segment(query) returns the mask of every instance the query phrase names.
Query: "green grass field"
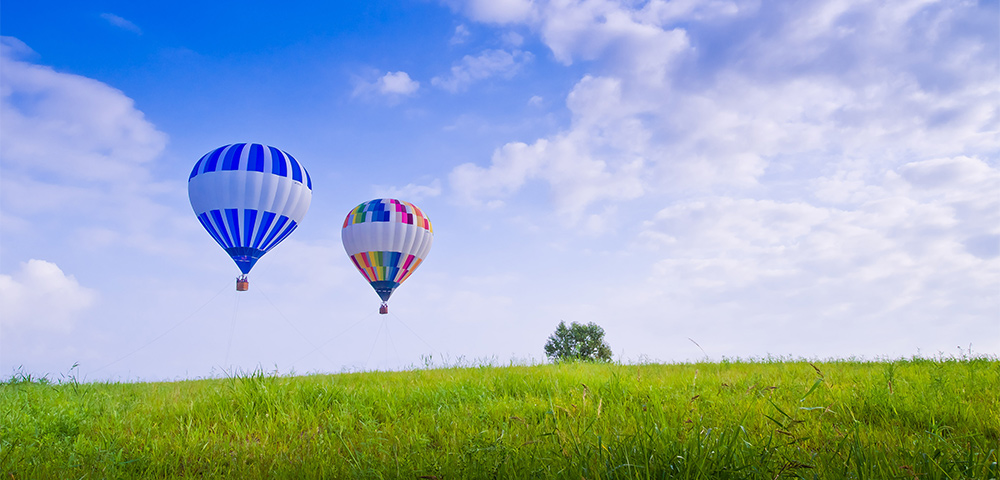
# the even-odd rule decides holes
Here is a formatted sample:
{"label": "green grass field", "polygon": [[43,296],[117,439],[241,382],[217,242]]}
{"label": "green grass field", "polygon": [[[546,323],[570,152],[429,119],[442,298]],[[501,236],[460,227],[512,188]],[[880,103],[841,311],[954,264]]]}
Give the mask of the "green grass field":
{"label": "green grass field", "polygon": [[635,478],[739,479],[743,478],[970,479],[999,478],[1000,418],[1000,363],[994,358],[808,362],[785,360],[732,361],[678,365],[569,363],[549,365],[480,366],[291,377],[254,372],[229,378],[161,383],[79,383],[73,380],[57,382],[17,375],[0,385],[0,475],[12,479],[147,478],[380,478],[421,479],[538,478],[588,479]]}

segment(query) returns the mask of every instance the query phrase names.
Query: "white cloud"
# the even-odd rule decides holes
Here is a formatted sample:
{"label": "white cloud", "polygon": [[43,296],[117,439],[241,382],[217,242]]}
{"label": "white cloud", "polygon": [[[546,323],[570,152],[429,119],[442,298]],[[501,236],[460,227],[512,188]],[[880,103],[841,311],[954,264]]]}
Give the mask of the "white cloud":
{"label": "white cloud", "polygon": [[375,195],[380,198],[395,198],[407,201],[416,202],[427,198],[436,197],[441,194],[442,189],[440,180],[435,179],[427,185],[422,185],[411,183],[401,187],[391,186],[375,186]]}
{"label": "white cloud", "polygon": [[4,127],[4,141],[0,147],[5,170],[42,171],[57,178],[73,178],[111,182],[128,181],[145,176],[143,164],[153,160],[165,147],[168,138],[144,118],[144,114],[134,108],[134,102],[120,91],[100,82],[85,77],[57,72],[49,67],[31,64],[17,59],[17,52],[24,49],[23,43],[4,36],[0,49],[0,61],[3,67],[0,71],[0,119]]}
{"label": "white cloud", "polygon": [[[533,3],[535,15],[519,21],[540,35],[558,61],[586,71],[565,99],[572,122],[560,131],[534,140],[511,142],[496,149],[488,162],[461,164],[452,170],[448,183],[457,199],[482,207],[503,209],[518,219],[525,204],[537,210],[540,186],[562,219],[591,232],[608,232],[608,242],[631,242],[630,248],[616,253],[636,267],[621,279],[645,271],[642,281],[624,281],[607,316],[640,318],[663,311],[649,337],[676,335],[677,329],[717,330],[720,350],[761,354],[774,346],[792,346],[819,338],[833,346],[795,351],[800,355],[891,354],[997,334],[996,316],[1000,303],[1000,187],[996,154],[1000,149],[999,39],[993,34],[995,7],[960,1],[886,3],[851,1],[793,3],[742,1],[725,2],[655,1],[639,4],[599,1]],[[649,220],[636,238],[634,224]]]}
{"label": "white cloud", "polygon": [[[719,197],[679,203],[662,210],[648,223],[640,237],[656,260],[650,275],[642,284],[651,301],[668,302],[681,319],[741,318],[745,327],[759,321],[776,330],[770,344],[823,334],[828,355],[864,346],[867,352],[903,352],[939,344],[905,345],[915,337],[908,329],[920,328],[925,342],[936,337],[950,343],[979,339],[995,325],[1000,269],[997,247],[970,244],[965,235],[987,224],[1000,224],[1000,209],[976,219],[963,219],[959,211],[934,199],[920,200],[907,196],[905,186],[887,185],[881,198],[846,207],[821,207],[805,203]],[[981,243],[1000,240],[994,228],[993,234],[977,237]],[[745,338],[745,342],[759,347],[768,343],[763,339]],[[986,190],[978,190],[978,196],[993,196]],[[819,352],[799,352],[810,356]]]}
{"label": "white cloud", "polygon": [[[537,2],[538,16],[523,22],[538,30],[559,61],[590,60],[601,73],[585,75],[566,98],[574,122],[564,131],[533,143],[537,145],[577,142],[564,148],[579,153],[579,170],[588,171],[593,160],[601,161],[611,173],[616,165],[642,165],[628,174],[642,179],[643,194],[688,195],[722,191],[796,188],[801,195],[805,186],[833,171],[862,184],[879,180],[886,171],[906,162],[960,155],[990,155],[1000,147],[1000,119],[993,108],[1000,100],[1000,91],[995,84],[997,41],[963,31],[958,22],[974,22],[979,13],[973,4],[945,2],[946,6],[915,4],[903,8],[859,2],[846,2],[776,6],[751,2],[717,2],[722,9],[715,13],[689,2],[651,2],[637,10],[616,2]],[[499,161],[506,157],[494,154],[492,166],[461,165],[453,177],[467,183],[454,188],[459,195],[472,195],[485,204],[516,194],[527,178],[547,181],[557,203],[572,197],[598,200],[603,197],[573,191],[572,183],[543,173],[555,156],[540,156],[526,162]],[[961,57],[963,62],[932,62],[927,52],[946,52],[945,58]],[[700,29],[683,30],[673,27],[678,22],[703,22]]]}
{"label": "white cloud", "polygon": [[[613,79],[587,77],[579,83],[569,97],[568,103],[574,114],[574,127],[564,134],[550,139],[540,139],[533,144],[511,143],[494,152],[490,168],[484,168],[468,163],[455,168],[449,178],[454,190],[464,202],[479,203],[493,197],[504,197],[515,192],[529,180],[542,179],[552,187],[557,210],[564,214],[560,217],[574,222],[584,217],[586,208],[596,202],[634,199],[642,195],[646,189],[640,174],[643,167],[642,152],[632,148],[642,148],[649,136],[640,123],[629,119],[630,107],[622,103],[620,82]],[[612,156],[606,155],[608,151],[617,152]]]}
{"label": "white cloud", "polygon": [[452,170],[449,181],[463,202],[479,204],[481,197],[500,197],[509,195],[518,189],[530,178],[535,178],[540,170],[540,158],[535,152],[540,149],[544,150],[548,142],[542,139],[532,147],[522,143],[508,143],[499,150],[494,152],[490,167],[484,169],[472,163],[465,163]]}
{"label": "white cloud", "polygon": [[5,241],[13,245],[27,238],[75,238],[70,247],[93,253],[89,249],[127,246],[146,252],[178,252],[184,249],[176,244],[176,235],[186,230],[176,228],[178,216],[186,215],[163,205],[156,198],[184,187],[157,183],[151,178],[150,166],[161,155],[167,142],[167,136],[155,128],[122,92],[95,80],[19,60],[17,52],[27,51],[23,43],[5,36],[0,57],[0,119],[3,129],[0,145],[0,193]]}
{"label": "white cloud", "polygon": [[[494,152],[492,164],[488,169],[468,163],[455,167],[449,178],[452,188],[461,201],[473,204],[486,204],[493,207],[501,206],[502,202],[487,199],[509,195],[531,180],[540,179],[548,182],[553,191],[556,210],[564,223],[570,226],[586,216],[590,227],[609,227],[599,215],[587,215],[587,207],[595,203],[633,199],[644,194],[643,182],[639,174],[643,163],[638,159],[624,159],[611,162],[593,153],[592,148],[599,149],[601,145],[592,145],[576,137],[568,136],[547,140],[540,140],[533,144],[511,143]],[[604,209],[609,215],[613,210]]]}
{"label": "white cloud", "polygon": [[375,71],[373,76],[378,76],[374,80],[356,79],[356,84],[353,93],[354,97],[370,98],[375,97],[383,99],[391,104],[395,104],[402,100],[403,97],[408,97],[416,93],[419,89],[420,83],[410,78],[409,73],[401,71],[388,72],[383,75]]}
{"label": "white cloud", "polygon": [[948,192],[962,195],[974,192],[981,194],[991,190],[995,192],[1000,191],[1000,177],[997,170],[981,160],[964,156],[950,158],[938,158],[908,163],[898,169],[900,175],[917,188]]}
{"label": "white cloud", "polygon": [[0,36],[0,58],[8,57],[14,59],[23,59],[33,57],[38,55],[30,47],[20,40],[14,37],[6,36]]}
{"label": "white cloud", "polygon": [[[624,292],[622,301],[639,305],[669,304],[674,325],[719,325],[734,321],[741,336],[711,335],[718,346],[733,352],[790,352],[808,357],[849,354],[882,355],[914,354],[919,347],[931,352],[971,341],[986,350],[996,349],[997,313],[1000,303],[1000,220],[1000,169],[974,158],[960,156],[906,163],[879,177],[860,181],[831,181],[827,188],[797,201],[710,196],[677,202],[659,211],[644,227],[632,254],[653,263],[648,276],[637,284],[626,284],[637,293]],[[833,206],[816,197],[837,197]],[[831,196],[829,189],[844,188],[844,192]],[[821,345],[810,340],[822,336]]]}
{"label": "white cloud", "polygon": [[462,24],[456,26],[455,30],[449,44],[456,45],[465,43],[470,37],[471,33],[466,25]]}
{"label": "white cloud", "polygon": [[101,13],[101,18],[113,25],[119,28],[141,35],[142,31],[139,27],[132,22],[124,18],[114,14],[108,13]]}
{"label": "white cloud", "polygon": [[533,55],[529,52],[517,50],[511,52],[495,49],[493,50],[485,50],[475,57],[466,55],[460,63],[452,67],[448,75],[435,77],[430,81],[434,85],[453,93],[465,90],[473,83],[496,76],[507,78],[514,76],[524,65],[533,59]]}
{"label": "white cloud", "polygon": [[406,72],[398,71],[396,72],[390,72],[380,78],[377,83],[377,87],[380,93],[388,95],[410,95],[417,91],[419,87],[419,82],[412,80]]}
{"label": "white cloud", "polygon": [[78,315],[94,304],[98,296],[96,291],[80,285],[72,275],[67,275],[55,264],[42,260],[33,259],[21,264],[20,270],[12,275],[0,274],[0,321],[5,329],[32,329],[63,332],[67,332],[71,330]]}
{"label": "white cloud", "polygon": [[520,47],[524,42],[524,38],[521,34],[512,31],[508,31],[503,33],[501,39],[504,44],[509,45],[513,47]]}
{"label": "white cloud", "polygon": [[492,23],[503,24],[527,21],[534,16],[534,2],[530,0],[477,0],[465,1],[445,0],[458,10],[465,12],[471,18],[477,21]]}
{"label": "white cloud", "polygon": [[753,2],[722,0],[650,0],[636,16],[646,22],[663,24],[668,22],[689,20],[710,21],[717,21],[722,18],[734,16],[745,10],[757,10],[759,2]]}
{"label": "white cloud", "polygon": [[585,60],[601,59],[620,70],[646,82],[657,83],[661,81],[679,57],[690,51],[689,40],[685,31],[677,28],[670,28],[668,24],[650,21],[642,15],[642,11],[632,10],[614,2],[595,2],[571,3],[554,2],[547,4],[539,27],[543,39],[560,62],[571,65],[576,57]]}

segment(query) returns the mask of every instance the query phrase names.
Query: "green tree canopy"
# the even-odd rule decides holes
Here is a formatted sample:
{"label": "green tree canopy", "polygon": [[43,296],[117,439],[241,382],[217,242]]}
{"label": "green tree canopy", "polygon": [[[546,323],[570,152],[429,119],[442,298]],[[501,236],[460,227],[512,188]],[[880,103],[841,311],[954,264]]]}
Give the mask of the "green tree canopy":
{"label": "green tree canopy", "polygon": [[583,325],[573,321],[568,328],[563,320],[561,321],[553,334],[549,336],[548,340],[544,347],[546,355],[553,361],[574,360],[611,361],[611,348],[604,340],[604,329],[593,322]]}

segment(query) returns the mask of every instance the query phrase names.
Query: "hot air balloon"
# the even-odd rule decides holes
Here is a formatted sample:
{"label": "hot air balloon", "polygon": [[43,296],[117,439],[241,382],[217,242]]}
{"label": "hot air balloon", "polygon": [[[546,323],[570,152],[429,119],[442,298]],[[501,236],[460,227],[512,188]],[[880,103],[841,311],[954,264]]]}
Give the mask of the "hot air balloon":
{"label": "hot air balloon", "polygon": [[342,230],[342,240],[347,253],[356,267],[371,285],[382,300],[380,314],[388,313],[388,300],[397,287],[410,276],[426,257],[433,241],[433,230],[430,220],[420,209],[411,203],[395,199],[384,198],[372,200],[358,205],[347,214]]}
{"label": "hot air balloon", "polygon": [[312,194],[312,185],[310,175],[294,157],[274,147],[251,143],[238,143],[220,147],[204,155],[196,164],[189,177],[189,196],[192,207],[202,225],[215,240],[232,258],[242,273],[237,279],[237,290],[244,291],[248,288],[247,275],[259,259],[296,229],[310,206]]}

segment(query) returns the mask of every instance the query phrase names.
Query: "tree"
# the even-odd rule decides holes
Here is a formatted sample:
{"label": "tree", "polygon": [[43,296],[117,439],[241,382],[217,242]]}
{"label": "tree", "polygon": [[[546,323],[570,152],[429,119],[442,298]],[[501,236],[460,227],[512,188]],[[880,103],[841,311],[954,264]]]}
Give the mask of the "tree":
{"label": "tree", "polygon": [[553,361],[574,360],[611,361],[611,348],[604,340],[604,332],[603,328],[592,322],[586,325],[573,322],[568,328],[564,321],[560,321],[554,333],[550,335],[544,348],[547,356]]}

